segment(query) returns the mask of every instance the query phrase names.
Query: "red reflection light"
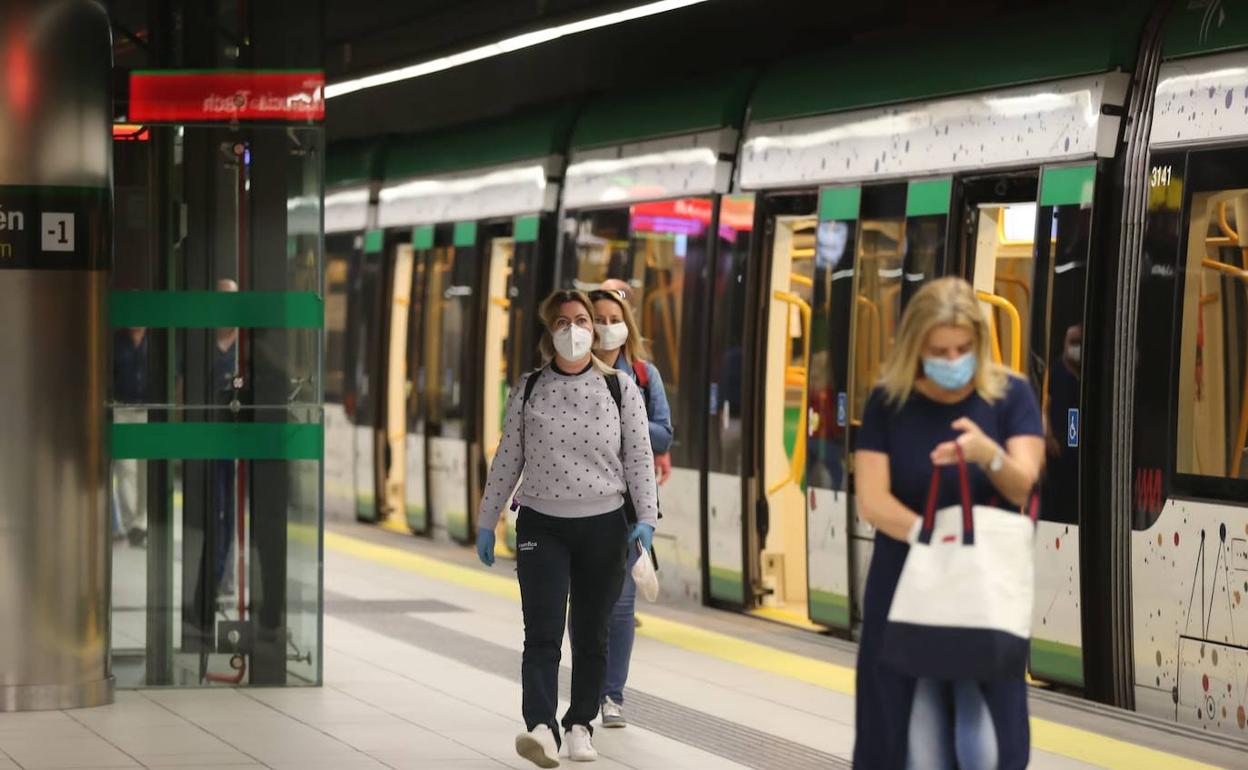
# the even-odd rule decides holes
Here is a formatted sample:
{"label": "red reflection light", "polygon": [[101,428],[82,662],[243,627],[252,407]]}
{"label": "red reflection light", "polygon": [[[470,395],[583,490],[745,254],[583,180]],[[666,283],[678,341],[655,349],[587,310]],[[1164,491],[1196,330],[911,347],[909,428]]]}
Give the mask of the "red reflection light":
{"label": "red reflection light", "polygon": [[26,32],[26,24],[19,23],[12,28],[5,45],[4,68],[5,84],[9,102],[16,113],[25,114],[30,112],[33,99],[33,67]]}

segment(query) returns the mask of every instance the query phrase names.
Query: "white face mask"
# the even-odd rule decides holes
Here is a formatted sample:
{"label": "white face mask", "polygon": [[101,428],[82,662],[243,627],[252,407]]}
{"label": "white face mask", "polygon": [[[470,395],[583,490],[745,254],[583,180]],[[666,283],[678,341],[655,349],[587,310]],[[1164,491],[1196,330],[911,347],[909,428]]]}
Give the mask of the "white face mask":
{"label": "white face mask", "polygon": [[558,355],[569,361],[579,360],[590,352],[593,340],[593,334],[590,330],[574,325],[570,325],[552,334],[552,341]]}
{"label": "white face mask", "polygon": [[621,347],[628,338],[628,325],[622,322],[611,324],[594,324],[600,341],[598,349],[604,351],[614,351]]}
{"label": "white face mask", "polygon": [[1081,344],[1074,344],[1067,347],[1066,352],[1066,357],[1071,364],[1078,366],[1081,362],[1081,358],[1082,348]]}

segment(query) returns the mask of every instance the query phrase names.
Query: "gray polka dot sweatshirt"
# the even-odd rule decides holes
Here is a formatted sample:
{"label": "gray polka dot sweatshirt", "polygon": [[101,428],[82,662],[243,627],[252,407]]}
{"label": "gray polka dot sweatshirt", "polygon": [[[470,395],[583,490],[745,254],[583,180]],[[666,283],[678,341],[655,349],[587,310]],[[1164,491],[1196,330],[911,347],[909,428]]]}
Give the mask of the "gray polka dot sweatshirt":
{"label": "gray polka dot sweatshirt", "polygon": [[640,522],[657,525],[657,491],[646,410],[639,387],[627,376],[617,377],[621,387],[621,406],[618,410],[602,373],[592,366],[584,372],[570,376],[546,366],[523,409],[522,402],[527,379],[535,374],[528,374],[512,387],[506,406],[502,439],[488,474],[477,522],[479,528],[493,529],[523,473],[517,499],[520,504],[550,516],[576,518],[608,513],[621,507],[626,488],[631,494]]}

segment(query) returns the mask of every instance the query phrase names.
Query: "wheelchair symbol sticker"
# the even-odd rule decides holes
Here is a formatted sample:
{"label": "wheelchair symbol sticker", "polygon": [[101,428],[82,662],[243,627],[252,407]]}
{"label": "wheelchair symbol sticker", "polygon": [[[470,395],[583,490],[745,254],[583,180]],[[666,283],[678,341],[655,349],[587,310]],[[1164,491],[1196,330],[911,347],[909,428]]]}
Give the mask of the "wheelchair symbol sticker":
{"label": "wheelchair symbol sticker", "polygon": [[1067,439],[1067,446],[1073,448],[1079,446],[1079,426],[1080,418],[1078,408],[1070,408],[1068,412]]}

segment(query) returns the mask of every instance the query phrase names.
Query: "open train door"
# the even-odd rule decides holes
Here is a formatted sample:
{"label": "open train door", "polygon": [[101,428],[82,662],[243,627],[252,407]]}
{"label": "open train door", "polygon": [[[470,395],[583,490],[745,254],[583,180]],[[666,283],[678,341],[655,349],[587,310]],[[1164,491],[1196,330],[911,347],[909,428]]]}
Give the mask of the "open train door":
{"label": "open train door", "polygon": [[1041,511],[1036,540],[1036,595],[1030,670],[1033,678],[1082,688],[1083,676],[1079,526],[1085,513],[1080,493],[1080,457],[1085,419],[1082,356],[1096,163],[1082,163],[964,179],[961,183],[963,264],[989,318],[994,358],[1031,382],[1040,403],[1046,431],[1046,465],[1040,485]]}
{"label": "open train door", "polygon": [[813,271],[810,354],[806,411],[806,500],[808,563],[808,617],[816,623],[845,632],[851,629],[850,595],[849,486],[846,435],[848,424],[848,374],[851,322],[855,307],[853,280],[861,186],[826,187],[820,191]]}

